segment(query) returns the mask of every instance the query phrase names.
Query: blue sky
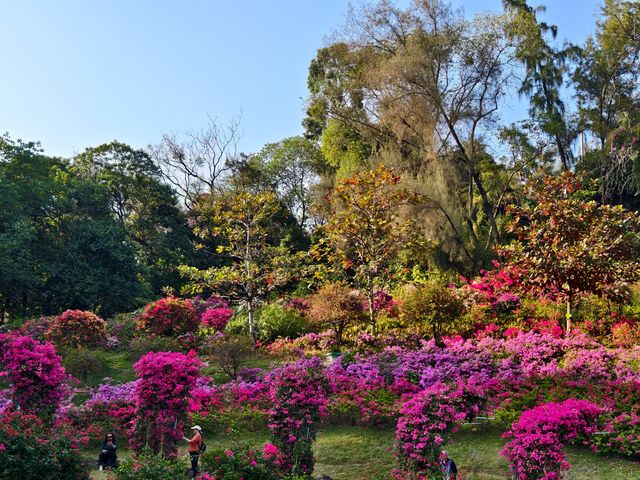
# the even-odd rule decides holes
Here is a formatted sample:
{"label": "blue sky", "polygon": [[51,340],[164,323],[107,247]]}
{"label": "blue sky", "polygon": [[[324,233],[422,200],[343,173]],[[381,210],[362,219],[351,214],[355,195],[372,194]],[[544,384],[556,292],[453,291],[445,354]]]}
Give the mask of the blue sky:
{"label": "blue sky", "polygon": [[[323,38],[341,24],[348,7],[348,0],[173,0],[83,0],[0,0],[0,131],[25,140],[39,140],[50,155],[70,156],[84,148],[117,139],[139,148],[159,141],[162,134],[203,127],[209,114],[223,123],[242,113],[240,150],[247,152],[257,151],[263,144],[302,132],[307,68],[317,49],[325,44]],[[598,0],[548,0],[545,19],[559,26],[559,36],[577,42],[593,31]],[[468,14],[501,8],[501,0],[453,0],[454,5],[463,7]],[[514,99],[514,115],[523,110]]]}

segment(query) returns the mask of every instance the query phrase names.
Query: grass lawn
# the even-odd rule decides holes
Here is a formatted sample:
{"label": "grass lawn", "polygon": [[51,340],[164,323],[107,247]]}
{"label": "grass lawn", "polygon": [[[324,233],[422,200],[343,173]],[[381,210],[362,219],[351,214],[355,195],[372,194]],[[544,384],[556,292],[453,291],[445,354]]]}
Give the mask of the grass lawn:
{"label": "grass lawn", "polygon": [[[335,480],[376,480],[389,479],[388,474],[394,464],[392,449],[393,443],[393,431],[388,429],[325,426],[320,433],[315,446],[316,462],[315,475],[327,474]],[[450,455],[457,463],[466,480],[503,480],[508,478],[507,462],[498,454],[504,443],[498,430],[491,428],[476,430],[466,428],[456,434],[454,443],[447,446]],[[566,476],[566,480],[640,480],[640,463],[609,457],[598,456],[585,449],[569,448],[567,454],[572,467]],[[238,441],[254,445],[261,445],[268,437],[268,432],[244,432],[240,434],[222,434],[204,438],[209,448],[232,447]],[[106,480],[106,474],[97,471],[92,473],[92,478],[98,480]],[[126,456],[128,452],[120,452],[121,456]],[[187,465],[187,458],[185,454],[185,469]]]}

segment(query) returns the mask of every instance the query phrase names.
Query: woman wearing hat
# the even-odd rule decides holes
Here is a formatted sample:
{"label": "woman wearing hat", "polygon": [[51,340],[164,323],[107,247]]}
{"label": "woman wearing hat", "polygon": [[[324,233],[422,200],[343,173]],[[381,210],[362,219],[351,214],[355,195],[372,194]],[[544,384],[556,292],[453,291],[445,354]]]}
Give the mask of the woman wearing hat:
{"label": "woman wearing hat", "polygon": [[198,464],[200,452],[201,451],[202,439],[201,433],[202,429],[199,425],[194,425],[191,429],[194,435],[191,439],[184,437],[182,438],[188,443],[188,447],[190,458],[192,471],[194,479],[197,475],[198,471]]}

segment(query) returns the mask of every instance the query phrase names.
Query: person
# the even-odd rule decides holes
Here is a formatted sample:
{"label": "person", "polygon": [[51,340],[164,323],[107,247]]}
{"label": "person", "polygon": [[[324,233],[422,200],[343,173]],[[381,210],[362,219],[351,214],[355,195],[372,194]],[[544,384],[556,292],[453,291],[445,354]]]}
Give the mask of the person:
{"label": "person", "polygon": [[444,475],[444,480],[457,480],[457,467],[454,461],[448,457],[448,451],[442,451],[440,456],[441,466],[442,471]]}
{"label": "person", "polygon": [[99,455],[99,470],[101,471],[105,468],[113,468],[116,466],[117,458],[116,451],[117,447],[115,437],[112,433],[105,434],[105,436],[100,454]]}
{"label": "person", "polygon": [[198,462],[200,453],[200,449],[202,444],[202,434],[201,436],[202,428],[198,425],[194,425],[191,429],[194,434],[192,438],[182,437],[188,444],[188,449],[190,457],[192,473],[194,478],[196,478],[198,471]]}

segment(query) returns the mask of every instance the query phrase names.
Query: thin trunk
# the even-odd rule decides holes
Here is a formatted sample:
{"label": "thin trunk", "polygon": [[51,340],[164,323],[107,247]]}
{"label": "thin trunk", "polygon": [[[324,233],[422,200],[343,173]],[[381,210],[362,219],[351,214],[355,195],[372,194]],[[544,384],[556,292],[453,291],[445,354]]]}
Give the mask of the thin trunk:
{"label": "thin trunk", "polygon": [[370,322],[372,335],[376,336],[376,313],[374,307],[374,295],[373,280],[369,274],[367,281],[368,299],[369,318]]}
{"label": "thin trunk", "polygon": [[567,336],[570,333],[572,324],[571,320],[572,316],[571,310],[572,308],[572,299],[571,295],[570,295],[567,300],[566,305],[567,309],[566,310],[566,332]]}

